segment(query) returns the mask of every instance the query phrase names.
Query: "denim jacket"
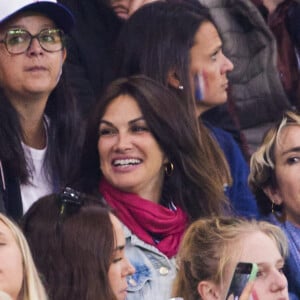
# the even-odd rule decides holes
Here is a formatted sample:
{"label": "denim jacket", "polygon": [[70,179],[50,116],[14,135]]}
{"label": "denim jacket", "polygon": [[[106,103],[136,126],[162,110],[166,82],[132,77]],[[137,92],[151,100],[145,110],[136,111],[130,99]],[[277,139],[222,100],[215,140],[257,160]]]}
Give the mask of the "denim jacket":
{"label": "denim jacket", "polygon": [[166,300],[171,297],[172,284],[176,274],[176,266],[175,257],[170,259],[153,246],[146,243],[141,240],[135,235],[124,225],[123,225],[126,241],[126,246],[125,248],[126,254],[132,265],[135,267],[136,271],[133,275],[128,277],[128,289],[127,300]]}

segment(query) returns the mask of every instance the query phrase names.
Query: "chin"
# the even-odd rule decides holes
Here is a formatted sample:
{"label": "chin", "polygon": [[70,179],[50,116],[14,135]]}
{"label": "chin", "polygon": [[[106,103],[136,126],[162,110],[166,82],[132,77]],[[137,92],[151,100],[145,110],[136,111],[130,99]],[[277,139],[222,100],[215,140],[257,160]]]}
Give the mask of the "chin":
{"label": "chin", "polygon": [[226,103],[228,98],[227,93],[224,95],[223,95],[217,99],[216,98],[216,102],[215,100],[216,105],[221,105],[225,103]]}
{"label": "chin", "polygon": [[138,184],[126,181],[112,181],[111,184],[117,189],[121,191],[130,193],[134,193],[135,187]]}

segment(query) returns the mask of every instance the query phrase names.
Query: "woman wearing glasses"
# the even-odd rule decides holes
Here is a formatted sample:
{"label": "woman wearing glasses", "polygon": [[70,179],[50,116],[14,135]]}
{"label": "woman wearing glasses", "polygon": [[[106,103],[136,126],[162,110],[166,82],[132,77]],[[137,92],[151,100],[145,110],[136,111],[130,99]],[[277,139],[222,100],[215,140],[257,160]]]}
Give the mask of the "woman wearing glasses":
{"label": "woman wearing glasses", "polygon": [[73,17],[69,10],[55,1],[12,0],[0,2],[0,153],[0,209],[17,220],[39,197],[54,191],[64,184],[76,164],[74,154],[78,155],[78,130],[74,131],[78,123],[73,100],[66,88],[64,75],[62,70],[66,55],[64,32],[69,32],[73,25]]}

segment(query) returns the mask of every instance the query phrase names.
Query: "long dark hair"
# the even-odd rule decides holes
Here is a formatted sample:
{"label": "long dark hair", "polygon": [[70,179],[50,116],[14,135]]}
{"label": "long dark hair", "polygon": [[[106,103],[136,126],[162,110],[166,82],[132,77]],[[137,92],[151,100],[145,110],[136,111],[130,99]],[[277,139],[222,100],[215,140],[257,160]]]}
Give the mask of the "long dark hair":
{"label": "long dark hair", "polygon": [[[81,140],[81,133],[82,128],[76,106],[63,73],[59,82],[50,95],[45,110],[45,114],[50,121],[46,122],[48,138],[48,143],[45,163],[49,172],[48,177],[55,181],[56,184],[62,186],[66,184],[72,175],[76,168],[80,150]],[[22,183],[27,183],[29,178],[28,166],[25,157],[24,151],[21,143],[23,136],[23,130],[21,126],[18,113],[5,95],[3,89],[0,87],[0,118],[1,122],[0,129],[0,159],[5,170],[7,176],[16,178]]]}
{"label": "long dark hair", "polygon": [[[157,81],[171,90],[181,99],[183,105],[188,106],[195,105],[195,101],[190,82],[190,50],[194,43],[194,37],[200,26],[205,22],[213,22],[210,16],[208,9],[190,0],[185,2],[180,0],[169,0],[165,2],[159,1],[145,5],[135,12],[124,25],[122,29],[115,48],[115,78],[119,77],[128,76],[136,74],[144,74]],[[226,160],[222,151],[217,143],[210,135],[207,129],[199,118],[200,137],[206,141],[202,143],[203,155],[203,159],[210,161],[213,166],[211,172],[211,176],[215,178],[223,176],[229,185],[231,184],[230,171]],[[180,83],[184,88],[183,90],[172,87],[168,83],[168,78],[171,72],[175,73]]]}
{"label": "long dark hair", "polygon": [[189,70],[190,66],[189,52],[194,43],[195,35],[200,26],[206,21],[213,22],[207,8],[200,6],[192,5],[190,2],[186,3],[176,0],[169,0],[166,2],[159,1],[145,5],[136,11],[123,26],[115,46],[115,77],[129,76],[135,74],[144,74],[168,87],[173,88],[168,85],[168,76],[171,71],[176,73],[181,84],[184,88],[183,90],[173,89],[183,101],[194,97],[191,93]]}
{"label": "long dark hair", "polygon": [[99,125],[101,119],[112,100],[121,95],[128,95],[134,98],[139,106],[151,132],[170,162],[174,163],[174,170],[171,176],[165,176],[162,193],[161,204],[166,204],[171,201],[183,208],[191,219],[195,219],[201,216],[217,215],[223,213],[227,203],[224,196],[223,189],[224,178],[220,176],[212,176],[216,167],[207,160],[203,147],[206,142],[204,137],[200,141],[198,124],[193,107],[187,109],[177,97],[171,91],[155,81],[143,75],[139,75],[117,80],[111,83],[101,99],[100,98],[88,125],[86,138],[83,149],[80,178],[80,186],[86,193],[98,188],[99,181],[102,176],[97,148]]}
{"label": "long dark hair", "polygon": [[75,204],[66,204],[62,213],[61,194],[53,194],[40,199],[34,203],[20,222],[24,233],[28,241],[37,268],[41,275],[48,294],[50,299],[57,300],[75,299],[96,300],[116,300],[110,285],[108,278],[108,271],[111,264],[112,257],[115,246],[115,235],[112,223],[109,214],[110,210],[98,199],[82,194],[79,200],[83,202],[80,207],[67,207]]}

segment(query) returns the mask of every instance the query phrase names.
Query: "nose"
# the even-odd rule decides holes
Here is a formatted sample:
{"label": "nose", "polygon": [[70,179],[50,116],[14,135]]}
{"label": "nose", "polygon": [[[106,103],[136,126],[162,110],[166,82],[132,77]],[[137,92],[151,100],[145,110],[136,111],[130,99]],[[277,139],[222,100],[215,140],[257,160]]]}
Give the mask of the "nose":
{"label": "nose", "polygon": [[223,54],[224,62],[223,60],[222,71],[221,69],[222,74],[232,71],[234,68],[234,66],[232,62],[228,57]]}
{"label": "nose", "polygon": [[116,152],[117,151],[121,151],[122,152],[128,150],[132,148],[132,143],[130,134],[127,132],[119,132],[115,147]]}
{"label": "nose", "polygon": [[133,265],[132,265],[128,259],[129,258],[125,258],[124,261],[125,265],[124,263],[123,274],[125,276],[126,276],[134,274],[136,270],[135,269]]}
{"label": "nose", "polygon": [[36,37],[32,38],[32,39],[27,51],[29,55],[38,55],[43,53],[43,50],[39,42],[37,37]]}
{"label": "nose", "polygon": [[283,290],[287,288],[287,279],[283,273],[277,270],[276,270],[273,275],[272,281],[271,283],[271,287],[270,287],[272,292],[277,292]]}

